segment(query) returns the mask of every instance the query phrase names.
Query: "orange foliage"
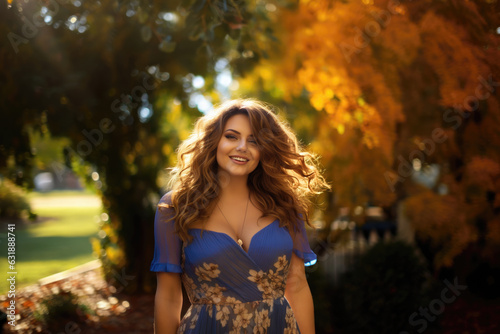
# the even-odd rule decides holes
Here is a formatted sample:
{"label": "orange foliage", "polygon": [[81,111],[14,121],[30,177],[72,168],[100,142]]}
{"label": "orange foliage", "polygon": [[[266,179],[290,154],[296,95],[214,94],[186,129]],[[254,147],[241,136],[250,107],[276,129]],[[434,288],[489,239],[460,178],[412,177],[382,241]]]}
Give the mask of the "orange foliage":
{"label": "orange foliage", "polygon": [[[320,155],[327,170],[327,177],[333,181],[337,206],[354,206],[368,203],[389,207],[402,198],[409,197],[405,204],[408,216],[418,234],[432,240],[439,249],[436,266],[446,266],[471,243],[481,238],[500,241],[497,210],[500,206],[500,133],[500,99],[497,88],[500,77],[498,58],[500,39],[495,33],[494,0],[489,2],[452,0],[436,1],[401,2],[394,0],[355,0],[351,1],[301,0],[293,10],[283,10],[273,16],[280,45],[270,57],[261,61],[253,74],[240,81],[242,91],[251,91],[256,82],[274,98],[283,98],[290,103],[296,98],[306,97],[316,113],[314,122],[298,117],[303,126],[309,124],[312,140],[311,149]],[[412,157],[423,156],[422,167],[432,163],[440,167],[440,176],[436,184],[449,191],[443,195],[436,194],[435,189],[424,191],[409,176],[401,177],[398,166],[404,159],[411,167]],[[478,216],[489,222],[487,231],[483,233],[476,228]],[[385,175],[396,181],[398,187],[388,187]],[[434,130],[442,134],[440,142],[433,141]]]}
{"label": "orange foliage", "polygon": [[[394,139],[394,123],[404,119],[400,105],[397,100],[399,91],[396,82],[385,84],[388,80],[376,64],[377,60],[373,55],[371,48],[364,46],[365,42],[362,37],[360,29],[375,22],[370,13],[372,6],[365,5],[360,2],[337,3],[333,5],[327,1],[301,1],[297,11],[289,12],[283,15],[283,23],[286,33],[284,42],[288,49],[293,51],[294,57],[290,57],[292,62],[284,65],[289,76],[286,81],[292,85],[292,91],[298,91],[297,86],[303,87],[308,91],[311,104],[317,111],[324,111],[328,114],[330,127],[335,128],[339,134],[343,134],[348,127],[361,129],[363,143],[369,147],[380,147],[387,158],[391,156],[391,143]],[[398,51],[405,54],[404,62],[410,61],[405,57],[414,57],[411,50],[415,50],[418,40],[406,34],[391,33],[386,35],[400,46]],[[388,72],[397,73],[395,64],[385,67]]]}
{"label": "orange foliage", "polygon": [[435,267],[438,268],[442,266],[451,266],[455,257],[460,254],[465,247],[472,241],[477,240],[477,233],[476,229],[466,222],[466,214],[464,210],[464,203],[460,202],[456,197],[448,195],[442,196],[430,191],[425,191],[406,200],[405,204],[407,216],[411,217],[412,222],[417,230],[417,234],[426,239],[431,239],[434,247],[438,248],[437,254],[435,260]]}
{"label": "orange foliage", "polygon": [[477,85],[477,76],[490,72],[485,64],[479,61],[483,57],[479,47],[468,43],[468,35],[464,28],[460,26],[448,21],[432,12],[427,12],[421,20],[419,24],[423,43],[427,46],[422,50],[426,59],[433,67],[440,79],[440,88],[441,104],[445,106],[452,106],[458,104],[462,104],[467,97],[474,93]]}
{"label": "orange foliage", "polygon": [[490,191],[500,191],[499,187],[500,185],[500,163],[485,157],[477,156],[473,157],[471,162],[467,164],[467,168],[466,175],[468,179],[465,181],[469,184],[475,184]]}

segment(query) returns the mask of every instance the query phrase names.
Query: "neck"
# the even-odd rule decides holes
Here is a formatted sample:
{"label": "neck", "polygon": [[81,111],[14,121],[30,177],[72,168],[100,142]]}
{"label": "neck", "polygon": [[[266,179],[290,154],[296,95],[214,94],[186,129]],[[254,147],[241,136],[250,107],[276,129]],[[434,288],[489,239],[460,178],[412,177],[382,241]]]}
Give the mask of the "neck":
{"label": "neck", "polygon": [[247,183],[248,175],[243,176],[233,176],[227,177],[221,185],[221,194],[220,199],[225,202],[235,202],[244,200],[246,201],[249,196],[249,189]]}

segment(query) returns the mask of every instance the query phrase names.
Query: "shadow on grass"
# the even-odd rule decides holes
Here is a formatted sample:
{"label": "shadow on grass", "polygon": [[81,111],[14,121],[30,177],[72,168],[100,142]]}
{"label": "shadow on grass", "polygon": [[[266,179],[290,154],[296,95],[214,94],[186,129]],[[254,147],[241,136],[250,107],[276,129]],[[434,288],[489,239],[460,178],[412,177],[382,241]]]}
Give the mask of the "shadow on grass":
{"label": "shadow on grass", "polygon": [[17,240],[17,261],[25,261],[64,260],[68,260],[77,257],[86,255],[92,252],[92,247],[90,242],[90,238],[95,235],[79,236],[45,236],[35,237],[19,234]]}

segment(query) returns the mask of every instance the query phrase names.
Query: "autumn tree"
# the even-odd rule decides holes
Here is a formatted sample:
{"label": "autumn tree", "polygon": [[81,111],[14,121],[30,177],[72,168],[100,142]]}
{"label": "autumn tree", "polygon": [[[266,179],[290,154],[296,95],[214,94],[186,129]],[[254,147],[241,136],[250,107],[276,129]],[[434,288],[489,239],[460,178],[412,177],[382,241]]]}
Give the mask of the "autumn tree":
{"label": "autumn tree", "polygon": [[[393,0],[333,1],[317,1],[301,0],[294,9],[278,9],[271,17],[276,23],[280,47],[267,59],[261,60],[251,77],[241,78],[243,91],[250,92],[252,83],[261,83],[261,87],[288,101],[300,98],[307,98],[311,109],[316,111],[315,121],[310,123],[310,133],[315,135],[310,147],[322,156],[333,184],[337,206],[379,205],[385,207],[396,216],[396,208],[403,206],[420,242],[432,255],[431,260],[435,269],[450,266],[458,255],[470,248],[492,264],[500,242],[500,191],[499,166],[500,139],[497,134],[500,114],[498,84],[500,77],[499,64],[498,1],[397,1]],[[431,170],[439,172],[434,180]]]}

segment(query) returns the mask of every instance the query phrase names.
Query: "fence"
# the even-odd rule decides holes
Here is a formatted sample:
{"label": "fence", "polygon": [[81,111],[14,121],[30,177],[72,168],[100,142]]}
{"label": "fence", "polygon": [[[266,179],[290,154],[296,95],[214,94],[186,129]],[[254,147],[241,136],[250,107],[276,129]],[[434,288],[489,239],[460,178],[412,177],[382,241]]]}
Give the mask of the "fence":
{"label": "fence", "polygon": [[332,224],[332,228],[327,238],[326,243],[315,245],[321,249],[318,253],[318,262],[324,271],[327,281],[335,286],[339,283],[341,275],[350,269],[360,255],[373,245],[381,241],[390,241],[395,237],[396,231],[395,224],[391,222],[367,222],[361,227],[356,227],[354,223],[346,223]]}

